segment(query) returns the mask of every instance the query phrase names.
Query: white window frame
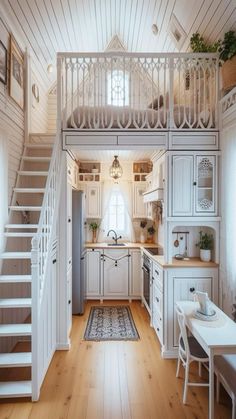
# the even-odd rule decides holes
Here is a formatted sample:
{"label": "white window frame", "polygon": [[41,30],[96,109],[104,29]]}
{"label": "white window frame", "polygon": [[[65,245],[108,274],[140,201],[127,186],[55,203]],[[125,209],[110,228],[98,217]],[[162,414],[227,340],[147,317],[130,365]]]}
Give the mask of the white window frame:
{"label": "white window frame", "polygon": [[[107,103],[108,105],[117,106],[130,106],[129,93],[130,88],[129,83],[129,75],[128,73],[123,71],[124,70],[113,70],[107,74]],[[115,80],[117,76],[121,78],[121,85],[120,87],[121,91],[120,98],[115,92]]]}

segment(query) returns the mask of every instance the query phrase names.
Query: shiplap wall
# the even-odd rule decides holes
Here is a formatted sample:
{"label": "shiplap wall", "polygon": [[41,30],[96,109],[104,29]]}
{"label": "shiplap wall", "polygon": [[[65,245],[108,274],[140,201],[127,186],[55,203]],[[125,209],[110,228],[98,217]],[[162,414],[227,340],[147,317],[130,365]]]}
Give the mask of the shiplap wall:
{"label": "shiplap wall", "polygon": [[40,77],[36,72],[36,66],[32,60],[31,85],[36,84],[39,90],[39,101],[37,102],[33,95],[31,90],[31,124],[30,131],[33,133],[46,133],[48,124],[48,94],[47,87],[43,81]]}
{"label": "shiplap wall", "polygon": [[56,86],[49,91],[48,98],[48,113],[47,118],[48,116],[47,123],[47,129],[48,133],[56,133],[56,127],[57,107],[57,103]]}
{"label": "shiplap wall", "polygon": [[[8,160],[9,158],[8,167],[8,202],[10,203],[12,193],[12,189],[15,184],[17,171],[19,167],[20,158],[22,153],[24,138],[24,112],[14,101],[8,94],[8,88],[4,84],[0,82],[0,129],[6,134],[8,142]],[[0,16],[0,37],[3,43],[9,52],[9,31],[7,27]],[[8,61],[8,71],[9,69],[9,59]]]}

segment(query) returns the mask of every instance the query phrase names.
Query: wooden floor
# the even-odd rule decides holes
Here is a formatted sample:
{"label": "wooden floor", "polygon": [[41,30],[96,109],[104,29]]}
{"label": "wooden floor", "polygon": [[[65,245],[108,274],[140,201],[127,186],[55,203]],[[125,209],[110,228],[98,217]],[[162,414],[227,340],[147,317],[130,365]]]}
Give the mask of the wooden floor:
{"label": "wooden floor", "polygon": [[[42,387],[40,399],[36,404],[29,401],[17,400],[13,402],[2,401],[0,405],[0,419],[127,419],[208,419],[208,388],[189,388],[188,405],[184,406],[182,400],[183,379],[175,379],[176,360],[161,360],[159,343],[153,329],[149,327],[149,317],[145,309],[141,307],[140,302],[134,302],[130,304],[135,323],[140,335],[140,341],[98,342],[83,341],[83,336],[90,307],[94,302],[89,302],[86,307],[85,315],[73,317],[72,342],[71,351],[59,351],[55,354]],[[216,406],[215,419],[231,418],[231,404],[229,399],[222,389],[222,403]]]}

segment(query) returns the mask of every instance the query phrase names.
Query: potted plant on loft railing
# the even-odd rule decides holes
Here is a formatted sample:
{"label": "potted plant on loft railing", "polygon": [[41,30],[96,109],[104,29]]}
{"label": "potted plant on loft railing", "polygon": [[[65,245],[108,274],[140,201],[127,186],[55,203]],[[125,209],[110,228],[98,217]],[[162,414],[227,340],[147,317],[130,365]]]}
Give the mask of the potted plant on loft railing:
{"label": "potted plant on loft railing", "polygon": [[236,32],[232,31],[225,32],[223,41],[221,42],[218,50],[220,55],[219,56],[220,60],[223,61],[222,68],[222,86],[225,91],[232,89],[236,84]]}
{"label": "potted plant on loft railing", "polygon": [[99,227],[99,224],[96,222],[91,222],[89,225],[90,230],[92,230],[92,243],[96,243],[97,239],[97,231]]}
{"label": "potted plant on loft railing", "polygon": [[236,32],[231,30],[224,34],[223,41],[219,40],[213,43],[207,42],[199,33],[195,33],[191,36],[190,41],[190,46],[193,52],[197,53],[201,52],[205,53],[218,52],[221,65],[222,85],[223,90],[227,92],[231,89],[236,86]]}
{"label": "potted plant on loft railing", "polygon": [[199,234],[200,237],[199,242],[195,245],[200,248],[200,259],[205,262],[209,262],[211,259],[211,251],[213,248],[213,235],[206,233],[202,233],[204,232],[200,231]]}

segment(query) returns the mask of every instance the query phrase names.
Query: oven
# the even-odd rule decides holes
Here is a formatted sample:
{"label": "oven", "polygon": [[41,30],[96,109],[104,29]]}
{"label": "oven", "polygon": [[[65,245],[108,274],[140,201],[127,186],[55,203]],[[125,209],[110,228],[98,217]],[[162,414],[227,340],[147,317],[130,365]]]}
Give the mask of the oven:
{"label": "oven", "polygon": [[143,275],[143,283],[142,296],[143,302],[149,313],[150,315],[151,313],[150,298],[151,278],[152,273],[151,272],[151,261],[147,254],[144,253],[143,256],[143,263],[142,267]]}

